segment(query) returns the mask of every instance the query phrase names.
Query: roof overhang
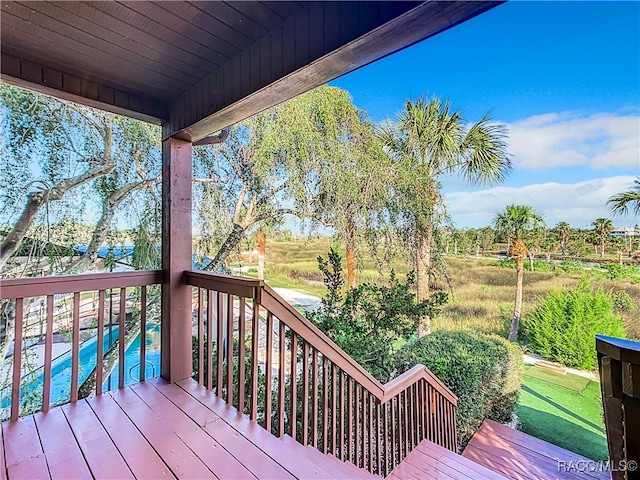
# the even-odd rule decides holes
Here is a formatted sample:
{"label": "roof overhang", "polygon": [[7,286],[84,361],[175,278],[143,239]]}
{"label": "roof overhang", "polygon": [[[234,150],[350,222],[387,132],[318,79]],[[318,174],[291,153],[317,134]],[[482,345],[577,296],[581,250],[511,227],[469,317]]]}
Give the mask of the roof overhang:
{"label": "roof overhang", "polygon": [[405,47],[436,34],[498,5],[502,1],[350,2],[221,2],[216,1],[164,2],[135,1],[129,2],[3,1],[1,14],[1,78],[4,82],[143,120],[163,124],[163,137],[174,136],[195,142],[216,131]]}

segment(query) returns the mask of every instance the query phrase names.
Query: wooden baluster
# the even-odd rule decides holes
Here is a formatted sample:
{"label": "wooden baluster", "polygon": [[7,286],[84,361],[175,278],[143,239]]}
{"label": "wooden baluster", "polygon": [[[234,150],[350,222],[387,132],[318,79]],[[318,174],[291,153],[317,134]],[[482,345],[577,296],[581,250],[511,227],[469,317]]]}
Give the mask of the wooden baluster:
{"label": "wooden baluster", "polygon": [[234,316],[234,296],[231,294],[227,294],[227,325],[226,334],[227,354],[226,358],[227,368],[226,381],[227,403],[232,406],[233,404],[233,356],[234,350],[233,346]]}
{"label": "wooden baluster", "polygon": [[146,343],[147,297],[147,293],[146,286],[142,286],[141,289],[140,318],[140,350],[139,363],[140,367],[139,374],[139,381],[145,381],[146,375]]}
{"label": "wooden baluster", "polygon": [[204,291],[202,288],[198,288],[198,357],[197,361],[198,375],[198,382],[200,385],[204,385],[204,312]]}
{"label": "wooden baluster", "polygon": [[47,312],[46,321],[45,346],[45,352],[43,369],[44,375],[42,406],[42,411],[46,413],[49,409],[50,401],[51,373],[52,357],[53,317],[53,296],[48,294],[46,305]]}
{"label": "wooden baluster", "polygon": [[362,405],[360,394],[360,386],[354,379],[355,387],[355,406],[354,404],[355,412],[355,440],[354,453],[355,459],[354,463],[357,465],[360,465],[361,458],[360,451],[360,438],[361,420],[360,409]]}
{"label": "wooden baluster", "polygon": [[438,392],[436,399],[437,422],[438,428],[438,445],[443,446],[444,444],[443,425],[442,402],[442,398]]}
{"label": "wooden baluster", "polygon": [[430,421],[430,441],[437,443],[437,424],[436,401],[436,393],[432,386],[429,386],[429,399],[430,397],[429,405]]}
{"label": "wooden baluster", "polygon": [[449,425],[449,450],[453,451],[457,451],[456,444],[457,443],[456,436],[456,431],[455,427],[456,423],[455,406],[454,408],[453,403],[448,403],[449,410],[449,414],[447,417],[447,425]]}
{"label": "wooden baluster", "polygon": [[[125,383],[125,344],[126,300],[126,288],[120,288],[119,315],[119,358],[118,362],[119,366],[118,379],[118,388],[123,388]],[[75,294],[74,297],[74,332],[76,323],[75,319],[76,315],[75,308]],[[74,345],[74,357],[77,361],[78,352]],[[71,402],[74,402],[74,390],[72,386]],[[77,375],[74,375],[72,379],[75,378],[77,383]],[[78,306],[79,304],[79,293],[78,296]],[[77,394],[77,388],[76,390],[76,396]]]}
{"label": "wooden baluster", "polygon": [[213,336],[214,314],[214,308],[213,301],[215,296],[213,291],[209,290],[207,292],[207,342],[206,344],[207,348],[207,360],[206,364],[207,376],[207,389],[213,392],[213,370],[214,369],[213,362],[214,357],[213,348]]}
{"label": "wooden baluster", "polygon": [[217,356],[216,379],[216,394],[220,399],[224,399],[223,384],[223,371],[224,349],[223,350],[224,335],[223,308],[224,310],[223,293],[218,291],[217,300],[217,343],[216,348]]}
{"label": "wooden baluster", "polygon": [[245,340],[246,328],[246,302],[244,297],[240,297],[239,302],[239,350],[238,355],[239,361],[238,363],[239,367],[238,380],[238,410],[240,413],[244,413],[245,396],[245,372],[246,350]]}
{"label": "wooden baluster", "polygon": [[260,299],[259,301],[260,290],[257,290],[253,303],[252,328],[251,368],[251,390],[250,419],[254,422],[257,418],[258,390],[259,351],[259,341]]}
{"label": "wooden baluster", "polygon": [[389,469],[390,471],[394,469],[396,465],[396,455],[398,450],[397,446],[398,440],[396,433],[397,429],[396,412],[397,396],[390,400],[391,406],[390,429],[391,427],[391,464]]}
{"label": "wooden baluster", "polygon": [[279,329],[279,352],[278,375],[278,435],[282,438],[285,434],[285,414],[284,416],[285,408],[285,362],[286,346],[285,339],[286,341],[285,323],[278,319]]}
{"label": "wooden baluster", "polygon": [[419,412],[420,434],[420,441],[424,440],[427,436],[426,427],[425,396],[425,389],[426,381],[421,381],[419,389]]}
{"label": "wooden baluster", "polygon": [[382,475],[381,464],[382,451],[381,448],[381,436],[383,433],[383,429],[381,425],[381,404],[379,400],[376,400],[376,406],[375,404],[376,412],[376,429],[375,433],[376,437],[376,474],[380,476]]}
{"label": "wooden baluster", "polygon": [[[73,303],[72,334],[72,365],[71,388],[70,401],[75,403],[78,399],[78,384],[79,362],[79,348],[80,294],[79,292],[74,292]],[[120,389],[124,384],[124,364],[122,360],[123,356],[120,357],[121,384]],[[124,347],[124,326],[120,326],[120,330],[121,346]]]}
{"label": "wooden baluster", "polygon": [[273,314],[268,310],[266,321],[266,349],[265,372],[265,423],[264,427],[270,434],[272,424],[271,420],[272,412],[272,387],[271,383],[272,377],[272,366],[273,358],[272,360],[273,338]]}
{"label": "wooden baluster", "polygon": [[15,301],[14,343],[13,368],[11,411],[11,420],[15,420],[18,419],[20,410],[20,398],[21,376],[22,354],[23,324],[23,316],[24,302],[23,298],[17,298]]}
{"label": "wooden baluster", "polygon": [[[101,395],[104,381],[103,376],[104,337],[105,291],[100,289],[98,299],[98,324],[97,328],[96,375],[96,395]],[[48,302],[51,301],[51,321],[53,321],[53,296],[48,296]],[[51,365],[50,362],[45,361],[50,376]],[[47,328],[49,331],[49,313],[48,312],[47,322]],[[51,330],[53,330],[53,323],[51,323]],[[47,310],[49,311],[49,302],[48,304]],[[47,373],[45,370],[45,380]]]}
{"label": "wooden baluster", "polygon": [[349,383],[349,391],[347,394],[347,457],[351,463],[355,463],[353,460],[353,401],[354,398],[353,393],[353,383],[350,376],[346,378]]}
{"label": "wooden baluster", "polygon": [[416,410],[418,403],[418,386],[414,383],[411,387],[410,393],[411,395],[411,451],[418,445],[418,416]]}
{"label": "wooden baluster", "polygon": [[322,360],[323,386],[322,429],[322,449],[323,453],[327,454],[328,450],[328,418],[329,406],[328,402],[329,390],[329,385],[328,364],[327,357],[323,355]]}
{"label": "wooden baluster", "polygon": [[291,329],[291,349],[290,366],[291,370],[290,379],[290,434],[293,439],[296,440],[297,408],[297,357],[298,349],[297,334]]}
{"label": "wooden baluster", "polygon": [[407,388],[402,392],[403,398],[403,419],[404,441],[404,457],[408,456],[411,450],[410,439],[410,432],[412,428],[410,419],[409,414],[409,393]]}
{"label": "wooden baluster", "polygon": [[373,403],[373,397],[371,394],[367,394],[368,400],[368,413],[369,421],[368,440],[368,444],[369,448],[368,450],[369,454],[368,461],[369,472],[372,473],[374,465],[374,450],[373,446],[374,442],[374,431],[373,422],[375,405]]}
{"label": "wooden baluster", "polygon": [[391,402],[387,401],[384,405],[383,419],[384,441],[384,454],[380,456],[384,459],[382,475],[386,477],[390,471],[389,464],[390,445],[389,444],[389,427],[390,405]]}
{"label": "wooden baluster", "polygon": [[332,361],[331,366],[331,388],[332,392],[331,425],[331,447],[332,455],[339,457],[337,451],[337,446],[336,441],[337,435],[336,428],[337,424],[336,419],[338,406],[337,401],[337,377],[336,379],[337,372],[336,365]]}
{"label": "wooden baluster", "polygon": [[343,461],[346,461],[345,440],[345,394],[346,396],[345,387],[345,376],[344,371],[340,370],[340,423],[339,427],[340,429],[339,444],[340,454],[339,458]]}
{"label": "wooden baluster", "polygon": [[302,443],[305,447],[308,443],[309,411],[308,399],[309,373],[309,345],[303,338],[302,343],[303,350],[302,375],[302,390],[301,395],[302,417]]}
{"label": "wooden baluster", "polygon": [[312,443],[315,449],[318,447],[318,425],[319,417],[318,398],[319,394],[318,389],[318,351],[314,347],[312,354],[312,395],[311,393],[312,401]]}

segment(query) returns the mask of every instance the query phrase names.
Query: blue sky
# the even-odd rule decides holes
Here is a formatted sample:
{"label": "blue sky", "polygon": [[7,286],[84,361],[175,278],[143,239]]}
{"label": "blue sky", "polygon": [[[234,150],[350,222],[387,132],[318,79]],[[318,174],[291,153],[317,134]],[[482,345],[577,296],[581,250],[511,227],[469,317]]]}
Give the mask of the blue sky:
{"label": "blue sky", "polygon": [[[472,188],[455,178],[444,179],[444,191],[449,211],[458,227],[477,227],[489,224],[495,213],[510,203],[530,204],[540,209],[550,227],[561,221],[568,221],[573,227],[588,228],[595,218],[608,215],[604,204],[611,195],[627,189],[640,172],[640,2],[533,2],[511,1],[434,37],[335,80],[331,84],[349,91],[358,107],[366,110],[375,122],[394,119],[407,99],[423,95],[447,98],[463,112],[466,120],[475,121],[488,111],[492,111],[493,118],[507,124],[510,134],[509,147],[514,168],[506,182],[494,188]],[[633,217],[612,217],[616,226],[633,225],[640,221]]]}

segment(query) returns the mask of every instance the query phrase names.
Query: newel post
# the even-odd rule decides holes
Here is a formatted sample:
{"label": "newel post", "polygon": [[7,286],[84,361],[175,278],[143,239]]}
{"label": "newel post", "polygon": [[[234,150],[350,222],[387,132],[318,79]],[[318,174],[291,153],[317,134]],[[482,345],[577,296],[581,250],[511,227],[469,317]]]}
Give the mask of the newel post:
{"label": "newel post", "polygon": [[191,287],[182,282],[183,272],[192,268],[192,232],[191,228],[192,188],[192,146],[191,142],[169,137],[162,142],[162,266],[164,274],[162,289],[161,367],[161,376],[167,380],[174,382],[191,376],[192,370],[191,338],[192,326],[192,312]]}

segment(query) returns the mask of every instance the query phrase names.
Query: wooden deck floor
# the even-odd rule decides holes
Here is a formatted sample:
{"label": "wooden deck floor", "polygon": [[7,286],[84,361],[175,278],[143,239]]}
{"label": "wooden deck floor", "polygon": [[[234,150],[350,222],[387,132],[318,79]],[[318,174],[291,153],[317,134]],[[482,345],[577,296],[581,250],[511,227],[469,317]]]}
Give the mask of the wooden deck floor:
{"label": "wooden deck floor", "polygon": [[609,480],[611,475],[607,472],[596,472],[588,470],[597,468],[598,464],[582,456],[516,430],[486,419],[480,429],[473,437],[463,452],[463,456],[511,479],[519,480],[588,479]]}
{"label": "wooden deck floor", "polygon": [[482,480],[506,480],[505,477],[485,467],[467,459],[458,454],[446,449],[427,440],[423,440],[386,478],[392,480],[434,479],[447,480],[459,480],[463,479]]}
{"label": "wooden deck floor", "polygon": [[45,414],[37,414],[2,424],[1,433],[0,478],[17,479],[30,478],[72,479],[76,478],[151,479],[190,478],[253,479],[257,478],[282,479],[374,478],[370,474],[309,447],[304,447],[288,437],[279,440],[189,379],[174,385],[159,379],[149,381],[53,409]]}

